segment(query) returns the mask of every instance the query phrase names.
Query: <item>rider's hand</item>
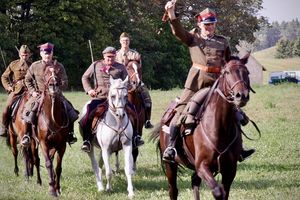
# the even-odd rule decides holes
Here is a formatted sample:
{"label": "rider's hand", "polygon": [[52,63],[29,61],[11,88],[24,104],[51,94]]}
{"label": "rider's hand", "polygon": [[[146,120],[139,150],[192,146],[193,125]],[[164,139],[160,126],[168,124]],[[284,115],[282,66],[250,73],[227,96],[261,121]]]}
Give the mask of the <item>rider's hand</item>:
{"label": "rider's hand", "polygon": [[37,97],[38,96],[38,92],[34,92],[36,91],[32,92],[31,96],[33,97]]}
{"label": "rider's hand", "polygon": [[171,20],[176,19],[175,12],[175,3],[176,1],[174,0],[170,0],[172,1],[168,1],[165,6],[165,9],[168,13],[169,17]]}
{"label": "rider's hand", "polygon": [[88,95],[91,97],[96,97],[97,95],[96,91],[92,89],[93,90],[90,90],[88,91]]}
{"label": "rider's hand", "polygon": [[9,86],[7,89],[7,91],[10,92],[8,93],[13,92],[13,87]]}

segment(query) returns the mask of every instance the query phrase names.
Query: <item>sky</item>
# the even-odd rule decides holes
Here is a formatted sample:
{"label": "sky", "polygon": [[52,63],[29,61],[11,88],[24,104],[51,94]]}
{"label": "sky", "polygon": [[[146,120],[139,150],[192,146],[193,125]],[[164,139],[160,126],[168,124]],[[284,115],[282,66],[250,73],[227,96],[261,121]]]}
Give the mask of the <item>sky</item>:
{"label": "sky", "polygon": [[263,0],[263,2],[262,6],[265,7],[260,11],[261,15],[267,17],[269,22],[273,22],[275,21],[279,22],[286,21],[290,21],[297,18],[300,20],[300,0]]}

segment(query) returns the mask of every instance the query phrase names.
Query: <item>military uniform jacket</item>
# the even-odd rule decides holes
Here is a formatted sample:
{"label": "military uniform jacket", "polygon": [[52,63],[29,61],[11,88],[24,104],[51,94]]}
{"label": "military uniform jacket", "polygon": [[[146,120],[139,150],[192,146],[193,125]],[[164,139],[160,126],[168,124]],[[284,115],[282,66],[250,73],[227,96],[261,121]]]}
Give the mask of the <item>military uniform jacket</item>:
{"label": "military uniform jacket", "polygon": [[116,79],[121,78],[119,79],[125,80],[128,74],[124,65],[120,63],[116,62],[110,67],[107,67],[104,62],[104,60],[100,60],[92,63],[85,72],[82,77],[82,84],[84,89],[87,94],[89,90],[94,90],[98,93],[96,98],[102,99],[107,98],[109,89],[109,81],[111,75],[114,79]]}
{"label": "military uniform jacket", "polygon": [[66,89],[68,85],[68,80],[64,66],[60,63],[55,61],[53,61],[49,64],[45,65],[47,64],[41,60],[40,60],[33,63],[28,70],[26,75],[25,78],[25,83],[30,93],[31,92],[41,92],[45,91],[45,79],[44,81],[45,70],[49,67],[54,66],[59,69],[57,75],[60,80],[62,85],[60,86],[62,90]]}
{"label": "military uniform jacket", "polygon": [[[189,47],[190,54],[192,62],[210,67],[223,67],[229,59],[231,55],[229,44],[226,38],[222,36],[216,35],[208,39],[203,39],[200,35],[200,31],[195,29],[189,32],[184,29],[180,23],[179,19],[175,19],[171,21],[171,28],[173,33],[178,39]],[[185,84],[185,88],[190,89],[196,92],[202,87],[197,84],[202,84],[203,80],[198,80],[203,78],[203,76],[200,76],[200,73],[206,73],[206,72],[200,70],[199,68],[191,67]],[[207,73],[208,76],[216,78],[216,74]]]}
{"label": "military uniform jacket", "polygon": [[26,87],[24,81],[25,76],[28,69],[31,63],[31,62],[19,59],[10,63],[9,65],[4,72],[1,77],[2,84],[6,91],[7,89],[8,91],[8,87],[12,87],[13,88],[13,92],[14,94],[18,94],[24,91]]}
{"label": "military uniform jacket", "polygon": [[126,52],[124,50],[120,49],[119,49],[116,54],[116,61],[123,64],[125,66],[127,66],[128,62],[129,61],[131,60],[138,61],[140,64],[141,60],[141,56],[137,51],[130,49]]}

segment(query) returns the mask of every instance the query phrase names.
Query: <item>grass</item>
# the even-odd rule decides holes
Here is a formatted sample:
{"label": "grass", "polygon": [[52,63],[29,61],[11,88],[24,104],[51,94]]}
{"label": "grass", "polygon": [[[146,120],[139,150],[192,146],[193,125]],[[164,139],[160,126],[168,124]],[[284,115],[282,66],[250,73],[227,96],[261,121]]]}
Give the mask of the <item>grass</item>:
{"label": "grass", "polygon": [[[300,200],[300,111],[300,87],[292,84],[284,84],[275,86],[266,85],[253,87],[257,94],[251,94],[251,100],[244,110],[258,125],[262,133],[262,137],[256,141],[243,140],[246,147],[254,147],[258,150],[251,159],[239,164],[237,174],[231,190],[230,199],[237,200],[283,200]],[[98,193],[94,176],[88,156],[80,150],[81,140],[76,126],[77,135],[80,139],[72,147],[68,147],[63,161],[63,168],[61,184],[62,188],[62,195],[60,199],[64,200],[74,199],[78,200],[109,199],[115,200],[127,198],[126,179],[123,170],[113,178],[113,191],[109,193],[105,192]],[[5,144],[5,139],[0,138],[0,199],[54,199],[48,195],[48,177],[43,158],[40,152],[41,164],[42,186],[36,185],[36,175],[26,183],[23,174],[24,168],[22,158],[18,157],[20,172],[20,176],[16,177],[13,171],[14,164],[12,154]],[[148,141],[149,131],[145,129],[143,136],[146,142],[144,146],[140,148],[140,155],[138,159],[138,170],[133,179],[135,190],[135,199],[140,200],[147,199],[168,200],[167,181],[160,167],[155,144]],[[153,122],[158,123],[169,102],[182,92],[178,88],[170,91],[151,91],[153,102]],[[193,199],[190,187],[191,171],[187,170],[182,172],[178,181],[179,190],[179,199]],[[79,111],[88,98],[83,92],[68,92],[64,94]],[[213,199],[210,190],[202,183],[201,196],[205,199]],[[250,137],[257,138],[257,134],[252,126],[248,125],[243,129]],[[4,106],[7,95],[2,93],[0,97],[0,109]],[[222,179],[218,174],[217,179]]]}

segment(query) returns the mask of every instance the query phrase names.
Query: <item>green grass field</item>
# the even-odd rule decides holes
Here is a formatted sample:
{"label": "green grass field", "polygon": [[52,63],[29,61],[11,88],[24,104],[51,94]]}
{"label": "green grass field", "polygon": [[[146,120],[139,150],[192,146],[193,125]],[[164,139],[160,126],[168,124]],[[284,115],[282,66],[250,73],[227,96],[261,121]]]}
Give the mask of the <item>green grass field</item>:
{"label": "green grass field", "polygon": [[[251,159],[239,164],[237,174],[231,190],[230,199],[237,200],[300,200],[300,99],[300,87],[292,84],[274,85],[254,86],[255,94],[251,94],[250,102],[245,108],[246,113],[256,122],[262,133],[262,137],[257,141],[251,141],[244,139],[244,144],[248,147],[254,147],[258,150]],[[88,156],[80,150],[81,140],[76,123],[76,129],[79,140],[74,146],[68,147],[64,158],[61,184],[62,188],[62,195],[60,199],[65,200],[73,199],[86,200],[99,199],[103,200],[110,199],[114,200],[127,198],[125,171],[113,177],[113,191],[109,193],[105,192],[98,193],[94,176]],[[0,138],[0,199],[54,199],[48,195],[48,177],[43,156],[40,154],[41,162],[42,187],[37,185],[35,176],[26,182],[23,175],[24,168],[22,159],[19,155],[20,176],[16,177],[13,172],[14,164],[12,154],[6,145],[5,138]],[[154,199],[164,200],[168,199],[167,181],[160,167],[155,144],[149,142],[149,130],[144,130],[144,137],[146,144],[140,148],[140,155],[138,159],[138,170],[133,179],[135,190],[135,199],[139,200],[146,199]],[[153,122],[157,124],[169,102],[182,92],[178,88],[171,91],[150,91],[153,99]],[[191,171],[187,170],[180,175],[178,182],[179,188],[179,199],[193,199],[190,184]],[[79,111],[88,98],[83,92],[68,92],[64,94]],[[204,199],[213,199],[210,191],[203,183],[201,193]],[[244,130],[250,137],[257,138],[257,134],[252,126],[248,125]],[[0,97],[0,109],[4,106],[7,95],[2,93]],[[222,178],[217,176],[218,181]]]}

